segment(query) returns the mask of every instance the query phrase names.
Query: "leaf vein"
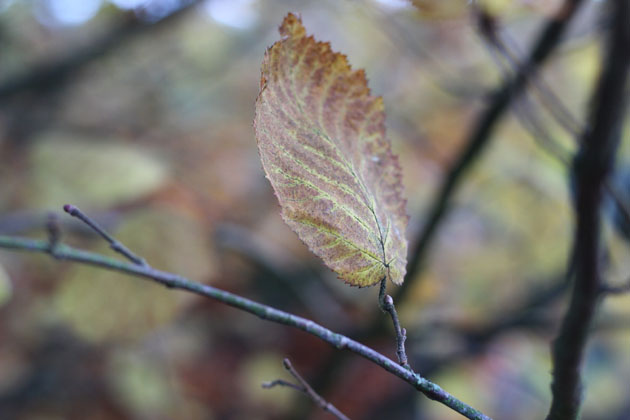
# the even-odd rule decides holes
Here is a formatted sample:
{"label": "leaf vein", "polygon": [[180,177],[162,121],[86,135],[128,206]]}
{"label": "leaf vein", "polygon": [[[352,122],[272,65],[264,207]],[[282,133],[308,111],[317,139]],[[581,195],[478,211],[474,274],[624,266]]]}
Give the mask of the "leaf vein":
{"label": "leaf vein", "polygon": [[298,223],[315,228],[325,234],[328,234],[338,239],[345,244],[356,249],[361,253],[367,256],[381,264],[383,263],[379,258],[370,252],[365,250],[351,241],[333,230],[327,229],[323,225],[312,222],[307,219],[300,219],[293,217],[287,216],[292,220]]}
{"label": "leaf vein", "polygon": [[[305,185],[316,191],[321,195],[330,200],[333,206],[337,207],[343,211],[349,216],[360,224],[369,235],[374,236],[372,228],[365,223],[362,218],[361,218],[349,208],[344,205],[339,203],[331,194],[312,183],[296,175],[292,175],[277,167],[273,171],[296,183],[292,185]],[[298,200],[291,200],[296,202]]]}

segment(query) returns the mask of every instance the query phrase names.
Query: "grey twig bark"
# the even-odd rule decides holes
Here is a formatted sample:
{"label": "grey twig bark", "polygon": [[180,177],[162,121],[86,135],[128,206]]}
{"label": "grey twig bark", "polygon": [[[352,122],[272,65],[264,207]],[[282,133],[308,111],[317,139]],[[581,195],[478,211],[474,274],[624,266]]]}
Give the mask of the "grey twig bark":
{"label": "grey twig bark", "polygon": [[329,412],[340,420],[351,420],[332,404],[319,395],[297,371],[292,365],[289,359],[285,358],[283,361],[283,365],[288,372],[293,376],[298,383],[296,384],[280,379],[268,382],[262,384],[263,388],[272,388],[276,386],[282,386],[291,388],[305,394],[318,406],[325,411]]}
{"label": "grey twig bark", "polygon": [[136,255],[124,245],[106,232],[100,225],[81,211],[78,207],[68,204],[63,207],[65,212],[74,217],[80,220],[88,226],[98,234],[106,241],[110,244],[110,248],[116,252],[122,255],[130,261],[141,266],[147,266],[146,260]]}
{"label": "grey twig bark", "polygon": [[386,289],[386,277],[380,283],[379,295],[378,299],[381,310],[389,314],[392,320],[396,335],[397,345],[397,355],[399,364],[407,369],[411,370],[406,353],[405,347],[406,335],[406,330],[401,327],[398,315],[394,305],[393,298],[385,293]]}

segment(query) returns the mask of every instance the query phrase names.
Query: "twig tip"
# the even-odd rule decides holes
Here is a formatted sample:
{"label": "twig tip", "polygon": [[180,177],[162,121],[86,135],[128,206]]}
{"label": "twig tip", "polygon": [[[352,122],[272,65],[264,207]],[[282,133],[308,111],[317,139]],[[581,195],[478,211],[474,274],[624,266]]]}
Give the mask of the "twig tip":
{"label": "twig tip", "polygon": [[292,366],[290,360],[288,358],[284,358],[283,361],[283,365],[285,369],[290,370],[292,369]]}
{"label": "twig tip", "polygon": [[64,211],[72,216],[74,216],[76,215],[78,210],[76,206],[70,204],[66,204],[62,207]]}

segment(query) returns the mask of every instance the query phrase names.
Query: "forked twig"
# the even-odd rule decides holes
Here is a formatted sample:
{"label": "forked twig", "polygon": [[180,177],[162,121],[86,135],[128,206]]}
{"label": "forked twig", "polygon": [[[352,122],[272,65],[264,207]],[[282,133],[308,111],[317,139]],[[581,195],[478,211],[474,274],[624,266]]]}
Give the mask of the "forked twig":
{"label": "forked twig", "polygon": [[339,419],[342,420],[349,420],[349,418],[340,411],[332,404],[319,395],[308,383],[295,369],[288,358],[283,359],[283,366],[296,380],[299,384],[295,384],[281,379],[277,379],[273,381],[263,383],[262,387],[266,389],[272,388],[276,386],[282,386],[291,388],[305,394],[318,406],[325,411],[329,412]]}
{"label": "forked twig", "polygon": [[93,220],[85,214],[77,207],[67,203],[63,208],[65,212],[79,219],[91,228],[110,244],[111,249],[119,253],[135,264],[146,267],[149,266],[144,259],[136,255],[120,242],[110,235]]}

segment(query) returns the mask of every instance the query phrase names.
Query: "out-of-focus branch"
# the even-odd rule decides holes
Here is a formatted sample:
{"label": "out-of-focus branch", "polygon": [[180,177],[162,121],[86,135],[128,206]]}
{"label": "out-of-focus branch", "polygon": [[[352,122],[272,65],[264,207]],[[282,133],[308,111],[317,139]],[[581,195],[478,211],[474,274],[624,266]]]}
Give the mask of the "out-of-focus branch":
{"label": "out-of-focus branch", "polygon": [[176,274],[158,270],[148,265],[142,265],[119,260],[102,255],[74,248],[62,243],[0,235],[0,248],[41,253],[47,254],[59,260],[66,260],[99,267],[147,279],[170,288],[188,291],[217,301],[255,315],[262,319],[299,329],[315,336],[339,349],[346,349],[367,359],[410,384],[429,398],[439,402],[470,419],[487,420],[491,418],[456,398],[437,385],[411,370],[404,367],[369,347],[345,336],[334,332],[312,321],[274,308],[208,285],[194,282]]}
{"label": "out-of-focus branch", "polygon": [[200,1],[194,0],[160,20],[156,22],[143,20],[134,14],[124,14],[120,22],[102,36],[83,48],[74,50],[70,54],[55,61],[41,63],[26,71],[9,78],[0,84],[0,106],[19,94],[27,92],[31,93],[57,89],[92,61],[114,50],[133,37],[164,26],[178,20]]}
{"label": "out-of-focus branch", "polygon": [[[267,238],[258,235],[240,226],[224,223],[215,228],[214,242],[220,249],[237,253],[254,265],[258,274],[277,282],[285,297],[304,306],[319,322],[325,323],[334,321],[338,328],[344,329],[352,324],[342,305],[326,287],[322,278],[309,266],[303,263],[299,264],[295,260],[295,266],[300,265],[299,269],[288,268],[283,264],[279,263],[277,255],[282,255],[285,259],[290,252]],[[295,278],[300,278],[301,282],[296,282]]]}
{"label": "out-of-focus branch", "polygon": [[630,0],[616,0],[610,2],[613,24],[603,70],[593,96],[593,107],[590,123],[583,136],[578,153],[573,164],[574,177],[576,181],[576,229],[574,246],[575,264],[575,282],[569,307],[553,346],[552,357],[553,363],[552,402],[547,420],[564,420],[577,418],[581,406],[582,394],[581,370],[589,331],[602,290],[600,259],[600,218],[599,209],[606,178],[613,166],[625,109],[625,89],[630,61]]}
{"label": "out-of-focus branch", "polygon": [[608,295],[624,295],[630,292],[630,282],[626,281],[626,283],[621,285],[616,286],[608,285],[602,285],[601,289],[602,293],[604,293]]}
{"label": "out-of-focus branch", "polygon": [[327,401],[317,393],[299,373],[295,369],[288,358],[283,359],[283,365],[288,372],[295,378],[298,384],[294,384],[280,379],[268,382],[262,383],[263,388],[272,388],[276,386],[282,386],[294,389],[305,394],[318,406],[325,411],[329,412],[340,420],[349,420],[349,418],[345,415],[332,404]]}
{"label": "out-of-focus branch", "polygon": [[[518,49],[514,42],[506,42],[496,27],[496,20],[477,4],[475,10],[479,23],[480,33],[485,41],[491,55],[506,77],[510,72],[515,71],[519,68]],[[519,122],[548,153],[562,163],[568,166],[570,162],[567,151],[551,136],[544,126],[539,116],[526,93],[514,104],[515,114]],[[579,146],[581,133],[585,131],[585,127],[574,117],[561,99],[547,83],[540,77],[532,77],[531,82],[537,92],[542,99],[544,104],[558,123],[573,137],[575,144]],[[623,199],[624,195],[608,178],[604,186],[607,193],[614,202],[619,211],[619,215],[624,218],[626,223],[630,224],[630,204]],[[508,62],[508,68],[502,65],[502,58]],[[495,56],[493,48],[500,53],[501,57]],[[512,44],[511,49],[506,44]],[[505,39],[510,39],[506,35]]]}
{"label": "out-of-focus branch", "polygon": [[[531,82],[542,103],[549,111],[556,121],[569,133],[574,136],[579,136],[583,131],[582,125],[571,112],[559,96],[554,91],[544,78],[540,76],[531,78]],[[519,60],[520,61],[518,57],[522,55],[518,46],[507,33],[502,36],[497,36],[495,46],[501,49],[505,56],[509,58],[513,67],[517,69]]]}
{"label": "out-of-focus branch", "polygon": [[[507,333],[517,330],[542,330],[551,334],[551,315],[543,313],[543,309],[550,307],[564,295],[569,285],[566,276],[566,272],[551,278],[546,282],[547,286],[534,291],[521,302],[514,305],[515,307],[505,311],[500,315],[495,316],[487,323],[476,326],[467,325],[463,326],[442,324],[430,326],[427,331],[439,330],[449,332],[462,339],[461,347],[450,352],[443,352],[435,356],[423,356],[419,354],[412,358],[415,366],[426,374],[434,374],[441,369],[452,365],[462,359],[473,357],[483,352],[490,343]],[[420,334],[409,338],[416,343],[431,340],[431,335]]]}
{"label": "out-of-focus branch", "polygon": [[547,59],[558,44],[568,24],[583,0],[566,0],[560,9],[550,20],[542,31],[527,60],[514,77],[503,84],[494,95],[492,101],[477,121],[463,149],[444,178],[442,184],[434,198],[425,220],[424,228],[420,234],[407,269],[406,281],[398,291],[397,298],[399,302],[417,275],[440,224],[448,212],[452,198],[464,176],[489,143],[496,125],[508,108],[513,98],[519,94],[525,87],[529,78],[543,62]]}

